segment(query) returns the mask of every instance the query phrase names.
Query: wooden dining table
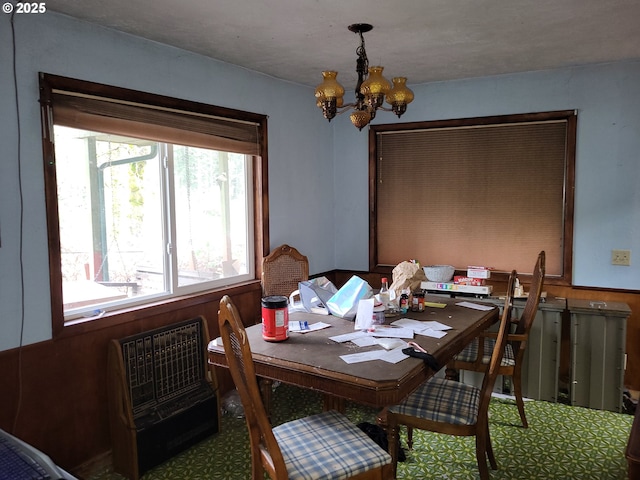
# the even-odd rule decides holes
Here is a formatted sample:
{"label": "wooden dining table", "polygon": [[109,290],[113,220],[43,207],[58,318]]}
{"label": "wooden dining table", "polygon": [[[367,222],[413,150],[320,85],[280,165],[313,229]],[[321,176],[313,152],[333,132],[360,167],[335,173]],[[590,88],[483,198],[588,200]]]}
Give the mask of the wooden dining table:
{"label": "wooden dining table", "polygon": [[[373,360],[357,363],[347,363],[340,356],[384,348],[379,345],[360,347],[351,342],[339,343],[329,338],[354,331],[354,322],[330,315],[321,315],[303,312],[292,312],[289,316],[290,321],[305,321],[310,325],[319,322],[328,323],[330,327],[306,333],[290,332],[287,340],[279,342],[265,341],[262,337],[262,326],[258,324],[246,328],[256,373],[261,379],[262,395],[268,412],[270,405],[271,382],[277,381],[324,393],[324,409],[334,408],[343,411],[345,400],[380,408],[400,402],[422,383],[436,373],[422,359],[409,357],[396,363],[391,363],[381,360]],[[471,299],[432,297],[427,295],[424,301],[440,304],[444,307],[427,306],[423,312],[410,312],[385,319],[387,324],[403,317],[423,321],[436,321],[451,327],[441,339],[418,334],[411,340],[418,344],[433,356],[442,368],[473,339],[499,319],[499,309],[493,305],[483,304],[479,299]],[[217,366],[228,367],[223,347],[212,342],[208,350],[209,362]],[[480,310],[460,305],[463,301],[493,307],[487,310]]]}

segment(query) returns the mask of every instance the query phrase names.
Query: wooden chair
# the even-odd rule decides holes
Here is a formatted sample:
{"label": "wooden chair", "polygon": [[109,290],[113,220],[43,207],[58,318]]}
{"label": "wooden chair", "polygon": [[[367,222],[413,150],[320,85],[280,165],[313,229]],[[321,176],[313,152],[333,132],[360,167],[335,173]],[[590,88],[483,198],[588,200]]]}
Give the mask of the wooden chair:
{"label": "wooden chair", "polygon": [[424,383],[400,404],[388,407],[380,414],[379,423],[386,425],[389,444],[389,451],[392,456],[394,472],[396,472],[399,441],[399,425],[445,434],[460,436],[476,436],[476,454],[481,480],[489,479],[487,456],[493,470],[498,469],[491,443],[488,422],[488,410],[493,388],[505,347],[510,310],[516,274],[514,270],[509,277],[507,294],[495,343],[488,369],[485,374],[481,388],[440,377],[433,377]]}
{"label": "wooden chair", "polygon": [[264,480],[265,470],[272,480],[297,479],[331,479],[386,480],[392,478],[391,456],[344,416],[336,411],[328,411],[288,422],[273,428],[269,421],[260,395],[250,348],[245,330],[236,308],[226,294],[220,302],[219,325],[225,352],[231,374],[240,395],[248,428],[252,462],[252,480]]}
{"label": "wooden chair", "polygon": [[280,295],[288,297],[294,291],[298,289],[299,282],[308,280],[309,273],[308,258],[300,253],[297,249],[286,244],[284,244],[270,252],[269,255],[263,258],[262,267],[262,288],[263,296]]}
{"label": "wooden chair", "polygon": [[[545,251],[540,251],[534,269],[529,294],[523,311],[519,319],[512,319],[510,332],[507,338],[507,344],[504,357],[497,374],[512,377],[513,390],[523,427],[527,429],[528,425],[525,413],[522,392],[522,365],[524,358],[524,354],[530,330],[537,313],[545,272]],[[482,372],[486,370],[495,341],[495,333],[487,332],[476,339],[454,358],[448,367],[458,370],[465,370]]]}

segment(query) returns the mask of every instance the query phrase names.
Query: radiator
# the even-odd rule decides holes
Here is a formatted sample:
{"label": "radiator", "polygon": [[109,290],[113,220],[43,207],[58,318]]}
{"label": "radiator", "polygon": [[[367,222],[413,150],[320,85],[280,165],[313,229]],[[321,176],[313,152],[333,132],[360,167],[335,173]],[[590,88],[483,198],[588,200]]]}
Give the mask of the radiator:
{"label": "radiator", "polygon": [[[566,301],[562,299],[551,299],[539,303],[538,311],[530,332],[522,367],[522,381],[523,397],[532,399],[556,402],[558,398],[562,319],[563,314],[566,308]],[[476,372],[460,371],[460,380],[480,387],[482,382],[483,374]],[[499,376],[494,387],[494,392],[512,394],[512,385],[510,379]],[[512,315],[516,318],[520,317],[526,303],[521,300],[515,300]],[[501,311],[505,301],[496,297],[486,298],[481,301],[499,306]]]}
{"label": "radiator", "polygon": [[[570,358],[570,365],[564,364],[564,368],[570,368],[569,402],[573,405],[619,412],[623,411],[623,399],[626,344],[626,324],[631,311],[627,304],[619,302],[606,302],[572,299],[548,299],[539,303],[537,314],[531,329],[522,368],[523,397],[535,400],[559,401],[559,377],[561,358],[563,316],[570,317],[570,344],[566,345],[571,351],[565,351],[565,362]],[[482,373],[461,371],[460,380],[480,387],[482,381]],[[511,379],[498,377],[494,391],[498,393],[512,393]],[[524,307],[524,301],[515,300],[512,314],[519,318]],[[502,307],[504,300],[491,296],[480,301]]]}
{"label": "radiator", "polygon": [[568,299],[568,308],[571,320],[571,373],[570,400],[572,405],[621,412],[623,407],[624,374],[626,347],[626,323],[631,312],[628,304],[617,302],[607,302],[587,300]]}
{"label": "radiator", "polygon": [[[529,339],[526,347],[522,370],[523,396],[527,398],[556,402],[558,398],[559,384],[559,374],[561,343],[562,317],[566,307],[565,299],[550,299],[540,304],[530,332]],[[514,309],[516,315],[520,316],[525,305],[515,304]]]}
{"label": "radiator", "polygon": [[145,472],[210,435],[218,431],[220,410],[218,398],[217,384],[213,369],[207,364],[206,349],[209,339],[206,322],[202,316],[193,319],[110,342],[108,359],[109,401],[110,421],[114,470],[132,480],[137,480]]}

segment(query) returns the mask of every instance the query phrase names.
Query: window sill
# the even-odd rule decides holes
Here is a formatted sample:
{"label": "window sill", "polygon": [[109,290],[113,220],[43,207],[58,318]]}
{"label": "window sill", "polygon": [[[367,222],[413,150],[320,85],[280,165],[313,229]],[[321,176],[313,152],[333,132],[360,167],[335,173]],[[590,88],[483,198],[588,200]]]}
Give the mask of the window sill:
{"label": "window sill", "polygon": [[131,322],[140,321],[147,318],[178,310],[218,301],[225,295],[231,296],[256,291],[261,291],[261,282],[257,280],[252,280],[240,284],[190,295],[181,296],[145,305],[106,312],[102,315],[86,318],[81,318],[62,323],[62,327],[53,335],[55,339],[64,338],[87,333]]}

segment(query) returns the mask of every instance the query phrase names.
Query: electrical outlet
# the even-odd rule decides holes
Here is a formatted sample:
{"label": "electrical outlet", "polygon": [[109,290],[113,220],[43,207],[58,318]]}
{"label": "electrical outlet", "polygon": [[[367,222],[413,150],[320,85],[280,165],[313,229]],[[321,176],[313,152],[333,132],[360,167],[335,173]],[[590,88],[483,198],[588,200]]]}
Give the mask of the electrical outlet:
{"label": "electrical outlet", "polygon": [[611,257],[611,264],[614,265],[626,266],[630,266],[630,260],[631,250],[617,250],[613,249]]}

